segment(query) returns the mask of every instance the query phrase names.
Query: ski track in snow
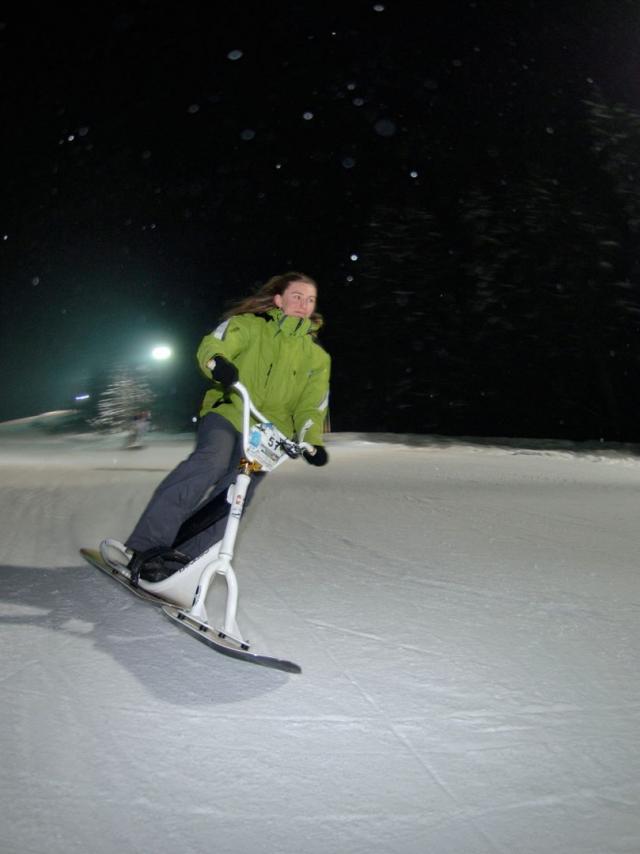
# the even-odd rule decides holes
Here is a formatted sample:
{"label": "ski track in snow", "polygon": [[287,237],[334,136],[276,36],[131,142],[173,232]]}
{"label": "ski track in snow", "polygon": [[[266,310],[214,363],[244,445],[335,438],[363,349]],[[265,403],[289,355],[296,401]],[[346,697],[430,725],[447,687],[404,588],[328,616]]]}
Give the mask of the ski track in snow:
{"label": "ski track in snow", "polygon": [[155,435],[135,456],[120,449],[120,437],[0,437],[1,516],[0,679],[4,697],[0,713],[1,854],[45,854],[215,850],[217,854],[327,854],[615,854],[640,852],[639,643],[640,459],[623,455],[520,451],[503,447],[366,441],[366,437],[330,436],[331,465],[322,470],[290,462],[265,480],[247,512],[234,560],[240,588],[239,625],[256,651],[293,659],[304,671],[296,677],[226,658],[187,637],[160,613],[84,563],[77,552],[107,535],[124,538],[164,473],[189,452],[191,443]]}

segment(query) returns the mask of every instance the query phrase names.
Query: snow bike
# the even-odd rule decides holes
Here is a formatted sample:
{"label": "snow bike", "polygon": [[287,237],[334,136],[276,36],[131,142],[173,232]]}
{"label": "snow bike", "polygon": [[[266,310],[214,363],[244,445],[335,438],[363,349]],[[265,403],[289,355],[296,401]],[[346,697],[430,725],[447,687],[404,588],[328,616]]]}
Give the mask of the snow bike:
{"label": "snow bike", "polygon": [[[248,641],[243,637],[237,622],[238,584],[231,562],[246,495],[252,475],[259,472],[271,472],[287,459],[299,457],[305,450],[311,451],[312,447],[303,441],[296,442],[287,438],[255,408],[247,390],[239,381],[231,387],[243,397],[243,443],[244,455],[240,462],[235,482],[230,486],[226,496],[228,505],[226,526],[222,539],[199,556],[162,580],[154,581],[133,577],[127,565],[132,554],[118,541],[109,539],[102,541],[99,552],[82,548],[81,553],[86,560],[124,585],[141,598],[159,605],[165,615],[194,637],[222,653],[254,663],[294,673],[301,673],[301,668],[293,662],[252,652]],[[218,575],[226,581],[226,600],[222,625],[216,628],[210,620],[207,601],[214,581]],[[251,414],[257,422],[251,426]]]}

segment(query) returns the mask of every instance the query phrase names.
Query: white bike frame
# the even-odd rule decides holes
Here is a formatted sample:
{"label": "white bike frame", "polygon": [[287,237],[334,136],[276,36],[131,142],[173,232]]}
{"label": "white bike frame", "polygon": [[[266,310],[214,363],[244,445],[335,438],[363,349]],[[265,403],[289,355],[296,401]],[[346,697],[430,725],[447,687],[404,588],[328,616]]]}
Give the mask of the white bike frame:
{"label": "white bike frame", "polygon": [[[253,459],[250,441],[250,414],[259,422],[268,423],[268,419],[255,408],[246,389],[239,381],[232,386],[243,397],[243,442],[244,454],[235,483],[229,489],[227,498],[230,508],[223,539],[168,578],[158,582],[139,580],[139,587],[181,608],[183,616],[205,628],[211,628],[221,636],[228,637],[247,649],[249,645],[240,632],[237,621],[238,587],[236,575],[231,564],[240,521],[252,472],[263,470],[272,470],[288,457],[286,452],[266,466]],[[219,630],[210,626],[206,605],[207,595],[216,576],[221,576],[226,582],[227,592],[223,626]],[[311,449],[307,443],[287,442],[297,455],[304,449]]]}

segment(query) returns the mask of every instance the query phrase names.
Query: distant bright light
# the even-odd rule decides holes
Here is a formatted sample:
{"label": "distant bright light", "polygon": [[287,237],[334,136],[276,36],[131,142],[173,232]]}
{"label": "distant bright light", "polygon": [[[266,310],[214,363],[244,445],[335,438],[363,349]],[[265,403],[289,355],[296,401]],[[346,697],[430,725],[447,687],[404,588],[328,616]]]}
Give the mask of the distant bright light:
{"label": "distant bright light", "polygon": [[172,356],[172,352],[171,348],[165,345],[160,345],[155,347],[154,347],[151,353],[152,358],[159,361],[163,361],[168,359]]}
{"label": "distant bright light", "polygon": [[75,395],[74,400],[77,401],[82,401],[90,399],[90,394],[86,393],[81,394]]}

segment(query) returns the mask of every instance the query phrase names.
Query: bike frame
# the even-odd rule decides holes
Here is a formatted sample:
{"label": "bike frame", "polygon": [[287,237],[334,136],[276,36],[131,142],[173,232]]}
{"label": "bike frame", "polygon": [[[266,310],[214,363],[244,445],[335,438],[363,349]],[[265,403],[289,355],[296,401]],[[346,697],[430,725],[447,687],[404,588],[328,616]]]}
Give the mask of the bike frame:
{"label": "bike frame", "polygon": [[[255,460],[251,461],[250,432],[250,418],[251,414],[259,422],[268,423],[268,419],[258,411],[251,401],[248,391],[239,381],[232,386],[243,397],[243,442],[244,456],[240,464],[237,477],[227,493],[227,498],[230,508],[223,538],[204,553],[164,580],[152,583],[141,578],[138,583],[141,588],[179,607],[183,616],[199,626],[202,630],[211,629],[222,637],[228,637],[246,649],[250,646],[241,634],[237,621],[238,587],[237,578],[231,563],[240,522],[252,473],[262,470],[272,470],[288,456],[297,457],[309,444],[286,441],[288,448],[284,455],[268,469]],[[223,625],[219,630],[210,625],[206,605],[208,594],[217,575],[225,580],[227,589]]]}

